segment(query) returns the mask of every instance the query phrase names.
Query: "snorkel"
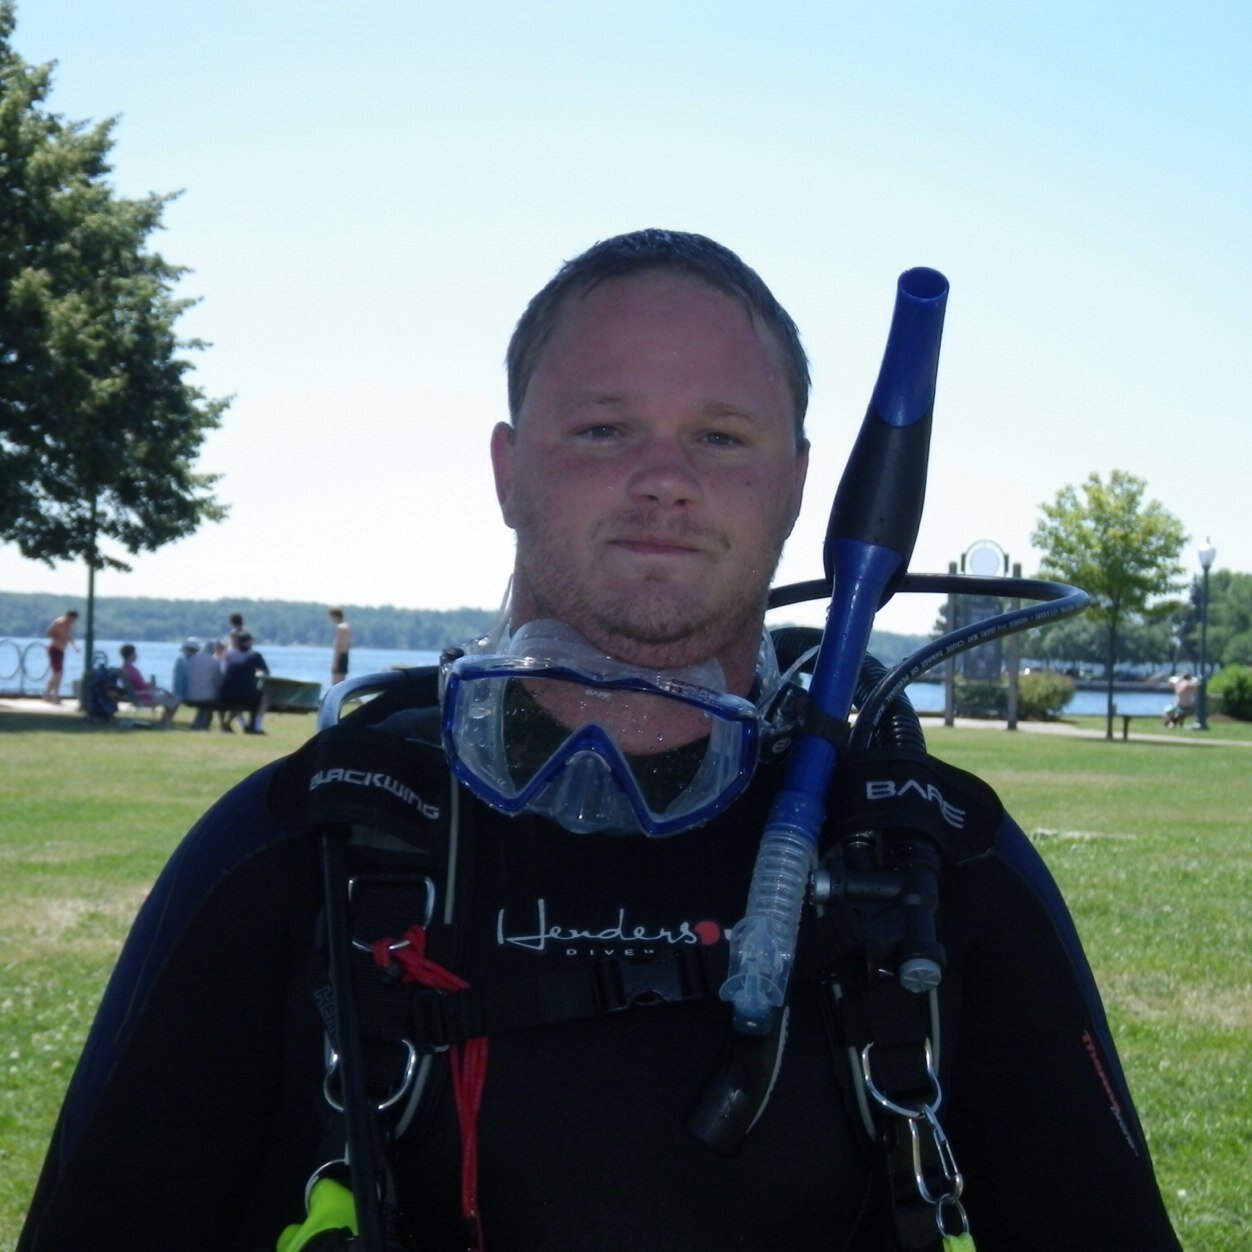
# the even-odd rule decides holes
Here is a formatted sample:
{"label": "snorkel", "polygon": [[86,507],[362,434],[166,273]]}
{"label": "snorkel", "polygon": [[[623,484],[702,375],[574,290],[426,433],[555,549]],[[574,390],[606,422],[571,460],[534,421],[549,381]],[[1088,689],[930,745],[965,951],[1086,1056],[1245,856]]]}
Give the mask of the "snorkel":
{"label": "snorkel", "polygon": [[900,275],[890,332],[870,405],[834,499],[824,550],[826,576],[834,582],[826,626],[808,691],[814,714],[793,750],[784,782],[771,807],[755,865],[745,916],[731,932],[729,972],[719,994],[732,1004],[735,1030],[758,1037],[771,1033],[786,996],[804,899],[825,814],[825,803],[875,615],[906,574],[923,508],[932,413],[948,281],[929,268],[914,268]]}

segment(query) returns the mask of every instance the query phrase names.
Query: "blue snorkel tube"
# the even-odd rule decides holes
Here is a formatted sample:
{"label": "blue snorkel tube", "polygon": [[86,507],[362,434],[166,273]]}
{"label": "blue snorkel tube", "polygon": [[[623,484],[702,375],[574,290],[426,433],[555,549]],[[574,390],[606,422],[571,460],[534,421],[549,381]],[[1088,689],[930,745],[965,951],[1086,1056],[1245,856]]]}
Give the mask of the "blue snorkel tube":
{"label": "blue snorkel tube", "polygon": [[794,748],[783,785],[771,807],[755,865],[745,916],[731,931],[728,976],[718,994],[732,1004],[734,1028],[745,1035],[769,1035],[785,1000],[803,905],[825,816],[825,799],[837,762],[839,729],[846,726],[874,619],[907,571],[923,509],[932,414],[948,282],[934,269],[914,268],[901,275],[887,345],[870,405],[838,488],[829,521],[824,552],[826,575],[833,585],[826,626],[808,691],[820,725],[803,733]]}

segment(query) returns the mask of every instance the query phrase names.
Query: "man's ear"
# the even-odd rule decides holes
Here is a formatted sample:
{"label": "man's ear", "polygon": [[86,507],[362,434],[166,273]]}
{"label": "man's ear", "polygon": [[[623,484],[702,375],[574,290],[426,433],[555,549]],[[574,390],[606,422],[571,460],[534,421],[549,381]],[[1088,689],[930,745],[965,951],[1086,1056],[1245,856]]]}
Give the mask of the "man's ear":
{"label": "man's ear", "polygon": [[491,438],[491,457],[497,497],[505,524],[512,527],[513,523],[510,506],[516,433],[515,427],[506,422],[500,422],[494,427]]}

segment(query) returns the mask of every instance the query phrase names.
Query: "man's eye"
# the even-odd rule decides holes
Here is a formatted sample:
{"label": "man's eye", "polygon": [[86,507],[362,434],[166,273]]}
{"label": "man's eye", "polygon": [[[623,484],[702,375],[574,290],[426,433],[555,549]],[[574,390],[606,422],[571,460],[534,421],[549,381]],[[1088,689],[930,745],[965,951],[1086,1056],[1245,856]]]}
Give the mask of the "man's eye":
{"label": "man's eye", "polygon": [[576,433],[578,438],[595,442],[612,440],[620,433],[616,426],[609,424],[596,424],[579,429]]}
{"label": "man's eye", "polygon": [[715,447],[739,447],[744,441],[737,436],[725,431],[715,430],[706,432],[703,438],[706,443]]}

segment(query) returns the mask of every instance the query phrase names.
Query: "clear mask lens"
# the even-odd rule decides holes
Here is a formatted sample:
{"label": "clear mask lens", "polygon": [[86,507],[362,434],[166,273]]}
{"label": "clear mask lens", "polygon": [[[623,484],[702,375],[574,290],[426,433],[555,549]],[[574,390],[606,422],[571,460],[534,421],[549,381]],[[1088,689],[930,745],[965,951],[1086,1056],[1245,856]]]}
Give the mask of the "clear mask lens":
{"label": "clear mask lens", "polygon": [[443,700],[443,737],[450,761],[458,777],[485,802],[507,813],[536,812],[577,833],[603,831],[667,835],[698,825],[719,813],[750,781],[759,752],[760,720],[755,704],[726,692],[720,669],[714,662],[678,671],[652,671],[608,658],[561,622],[534,622],[520,628],[501,654],[461,657],[446,670]]}

